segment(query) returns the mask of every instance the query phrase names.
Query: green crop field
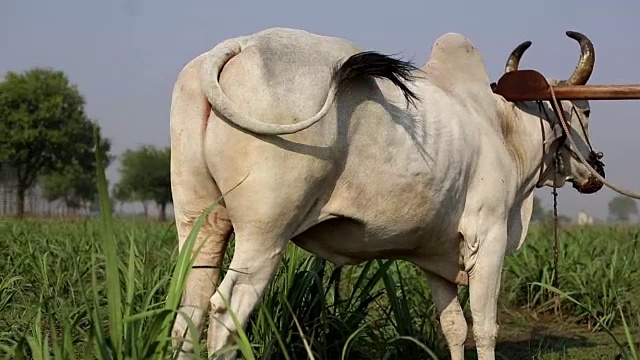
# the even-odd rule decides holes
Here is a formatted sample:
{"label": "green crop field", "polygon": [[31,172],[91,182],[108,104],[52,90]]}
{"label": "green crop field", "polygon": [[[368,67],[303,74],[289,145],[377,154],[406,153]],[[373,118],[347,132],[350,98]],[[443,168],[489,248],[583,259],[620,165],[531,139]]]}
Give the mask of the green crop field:
{"label": "green crop field", "polygon": [[[0,356],[18,359],[61,359],[86,358],[123,359],[170,358],[167,335],[180,293],[180,279],[187,264],[180,261],[176,249],[175,230],[172,223],[116,219],[105,227],[100,219],[74,220],[2,220],[0,227]],[[417,269],[408,263],[379,261],[338,269],[291,245],[277,275],[238,343],[244,359],[382,359],[447,358],[446,347],[439,332],[435,311],[426,283]],[[531,229],[525,248],[508,258],[504,270],[500,304],[498,359],[614,359],[619,353],[629,359],[637,358],[630,344],[636,336],[640,317],[640,228],[608,227],[561,228],[560,233],[559,289],[567,296],[560,297],[560,313],[554,314],[554,292],[548,291],[552,276],[551,257],[552,227],[539,225]],[[469,316],[467,288],[460,288],[461,300]],[[473,336],[469,335],[467,356],[474,359]],[[227,253],[226,266],[233,250],[232,245]],[[203,340],[201,354],[207,354]]]}

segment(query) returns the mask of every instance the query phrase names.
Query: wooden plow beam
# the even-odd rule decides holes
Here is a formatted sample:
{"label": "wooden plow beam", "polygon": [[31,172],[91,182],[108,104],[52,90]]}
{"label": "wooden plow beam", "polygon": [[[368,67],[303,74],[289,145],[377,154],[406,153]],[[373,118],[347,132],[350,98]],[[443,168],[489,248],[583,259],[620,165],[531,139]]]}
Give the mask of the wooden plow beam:
{"label": "wooden plow beam", "polygon": [[[492,84],[493,92],[502,96],[509,101],[543,101],[552,99],[549,84],[543,75],[536,71],[527,69],[508,72],[501,77],[497,83]],[[640,84],[630,84],[626,85],[556,85],[552,87],[557,100],[627,100],[640,99]]]}

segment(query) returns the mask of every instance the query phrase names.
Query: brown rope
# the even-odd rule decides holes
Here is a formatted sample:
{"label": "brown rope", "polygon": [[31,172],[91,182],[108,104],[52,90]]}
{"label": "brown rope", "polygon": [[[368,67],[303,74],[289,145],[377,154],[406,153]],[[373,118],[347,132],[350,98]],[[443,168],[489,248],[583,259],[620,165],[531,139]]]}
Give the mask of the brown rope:
{"label": "brown rope", "polygon": [[[640,193],[623,189],[609,182],[594,169],[579,151],[571,151],[576,154],[581,161],[586,166],[590,173],[605,185],[620,194],[636,199],[640,199]],[[552,99],[552,104],[554,107],[560,121],[559,121],[571,144],[576,149],[578,148],[574,141],[572,136],[570,136],[570,131],[565,118],[556,98],[553,86],[549,85],[549,88]],[[594,154],[594,158],[599,161],[601,154]]]}

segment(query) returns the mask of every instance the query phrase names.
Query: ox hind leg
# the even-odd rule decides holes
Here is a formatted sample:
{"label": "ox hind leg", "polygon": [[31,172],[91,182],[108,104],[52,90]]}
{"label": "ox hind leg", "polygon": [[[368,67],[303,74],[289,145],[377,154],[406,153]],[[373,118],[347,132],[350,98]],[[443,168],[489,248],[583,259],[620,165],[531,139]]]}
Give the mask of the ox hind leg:
{"label": "ox hind leg", "polygon": [[[220,266],[223,260],[230,235],[232,231],[232,227],[226,213],[226,208],[217,204],[204,221],[197,234],[192,255],[196,255],[186,280],[185,289],[181,301],[180,308],[172,329],[173,344],[177,349],[181,344],[181,339],[185,339],[181,346],[179,359],[189,359],[193,358],[194,343],[199,341],[209,307],[209,301],[217,286],[220,276]],[[176,223],[179,240],[179,251],[181,251],[198,218],[210,204],[203,203],[199,207],[196,199],[183,192],[178,192],[178,197],[174,191],[174,200]],[[209,192],[213,201],[221,195],[212,187]],[[193,337],[187,319],[194,323],[197,338]],[[180,199],[176,203],[176,198]]]}
{"label": "ox hind leg", "polygon": [[[204,133],[210,111],[210,106],[200,88],[199,74],[202,55],[186,65],[179,75],[174,88],[171,107],[170,121],[171,147],[171,181],[174,210],[180,251],[199,216],[221,196],[220,191],[212,178],[206,165],[203,149]],[[194,343],[198,342],[203,329],[210,298],[214,293],[220,274],[219,268],[221,264],[232,229],[225,207],[216,206],[204,222],[197,235],[193,251],[199,250],[193,264],[198,267],[190,270],[183,295],[180,308],[173,325],[172,333],[174,348],[181,345],[180,360],[193,358]],[[188,326],[187,317],[193,322],[196,328],[197,337],[193,337]],[[183,343],[180,338],[187,338]]]}
{"label": "ox hind leg", "polygon": [[450,355],[452,360],[464,360],[464,345],[467,335],[468,327],[460,304],[457,295],[457,285],[437,275],[427,272],[425,272],[438,313],[439,318],[442,331],[448,345]]}
{"label": "ox hind leg", "polygon": [[[279,236],[272,236],[252,227],[236,228],[234,255],[223,280],[211,300],[211,308],[208,337],[209,358],[222,348],[233,344],[233,336],[237,334],[238,329],[232,317],[232,312],[238,321],[241,328],[244,328],[251,314],[261,298],[266,288],[273,277],[286,247],[287,240]],[[226,360],[232,360],[236,358],[235,352],[226,352],[222,358]]]}

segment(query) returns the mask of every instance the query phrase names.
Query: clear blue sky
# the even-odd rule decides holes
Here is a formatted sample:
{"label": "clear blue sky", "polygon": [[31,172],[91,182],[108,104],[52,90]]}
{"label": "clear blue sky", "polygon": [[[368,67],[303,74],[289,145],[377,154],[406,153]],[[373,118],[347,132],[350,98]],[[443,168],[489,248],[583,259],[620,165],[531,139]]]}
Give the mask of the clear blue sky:
{"label": "clear blue sky", "polygon": [[[185,63],[224,39],[276,26],[300,28],[317,33],[347,38],[365,48],[390,53],[399,53],[421,64],[428,58],[433,41],[444,32],[458,32],[471,39],[483,54],[492,79],[497,80],[501,74],[506,58],[513,47],[525,40],[534,41],[520,66],[539,70],[548,76],[566,78],[574,68],[579,55],[578,44],[564,35],[566,30],[581,31],[591,38],[596,48],[596,66],[590,84],[640,83],[640,3],[636,0],[620,0],[608,3],[570,0],[554,1],[386,1],[267,1],[261,2],[136,0],[94,1],[68,0],[64,1],[2,0],[0,4],[0,73],[25,70],[34,66],[46,66],[65,71],[87,99],[87,112],[100,123],[106,136],[112,138],[114,154],[142,144],[168,145],[169,135],[168,119],[172,86],[178,72]],[[623,186],[640,190],[640,146],[637,139],[640,134],[640,101],[592,101],[591,131],[594,145],[605,154],[607,177]],[[582,208],[604,219],[607,213],[606,203],[615,193],[606,188],[596,195],[579,195],[569,186],[560,191],[560,211],[573,216]],[[549,205],[551,189],[542,189],[537,192]],[[107,171],[113,182],[117,179],[117,162]]]}

